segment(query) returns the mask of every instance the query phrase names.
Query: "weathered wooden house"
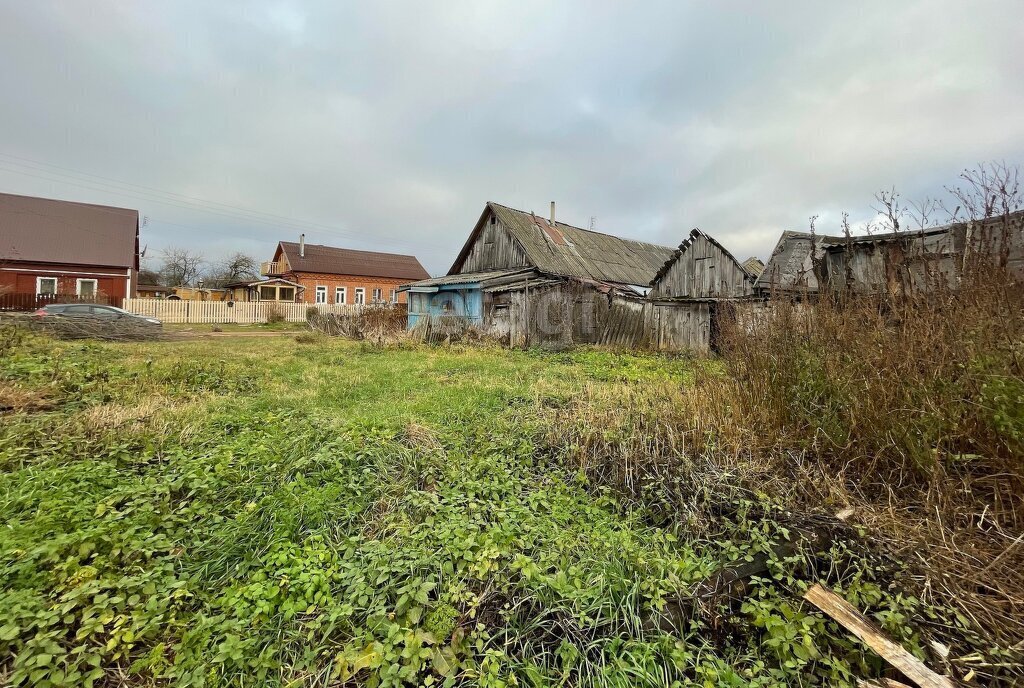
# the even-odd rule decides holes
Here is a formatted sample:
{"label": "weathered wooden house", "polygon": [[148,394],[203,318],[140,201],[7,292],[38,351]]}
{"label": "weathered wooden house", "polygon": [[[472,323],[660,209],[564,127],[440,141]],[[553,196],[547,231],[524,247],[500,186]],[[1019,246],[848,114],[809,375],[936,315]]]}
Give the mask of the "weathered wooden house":
{"label": "weathered wooden house", "polygon": [[899,294],[928,292],[939,287],[957,288],[966,262],[973,256],[1003,267],[1019,279],[1024,279],[1024,210],[1009,215],[924,229],[849,237],[812,235],[799,232],[784,232],[755,286],[756,293],[766,296],[773,294],[814,295],[824,288],[834,291],[846,290],[858,294],[878,293]]}
{"label": "weathered wooden house", "polygon": [[750,295],[753,280],[732,256],[711,238],[696,229],[677,249],[586,230],[556,221],[552,204],[550,219],[489,202],[447,275],[402,286],[408,293],[410,329],[447,322],[473,325],[516,346],[533,345],[561,347],[584,343],[636,348],[707,350],[711,345],[714,302]]}
{"label": "weathered wooden house", "polygon": [[584,343],[600,341],[602,317],[611,297],[619,295],[642,299],[658,269],[674,254],[672,248],[579,228],[555,220],[553,202],[549,219],[489,201],[446,276],[415,282],[401,288],[408,292],[410,329],[425,319],[446,317],[466,321],[515,345]]}

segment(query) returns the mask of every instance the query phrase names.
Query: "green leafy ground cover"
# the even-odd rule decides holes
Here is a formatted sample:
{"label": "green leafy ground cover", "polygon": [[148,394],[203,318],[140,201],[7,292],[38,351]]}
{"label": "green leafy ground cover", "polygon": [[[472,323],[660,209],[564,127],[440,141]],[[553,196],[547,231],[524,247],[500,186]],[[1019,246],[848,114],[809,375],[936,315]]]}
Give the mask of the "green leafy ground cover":
{"label": "green leafy ground cover", "polygon": [[0,424],[0,684],[46,685],[519,685],[702,686],[855,685],[857,678],[879,675],[883,663],[798,598],[808,581],[825,579],[923,657],[913,619],[955,623],[892,585],[899,572],[836,543],[824,561],[795,554],[754,579],[742,604],[701,614],[692,609],[668,629],[663,618],[720,566],[765,553],[788,536],[766,504],[738,504],[712,540],[652,518],[641,502],[623,499],[558,461],[558,447],[540,446],[541,407],[569,403],[585,385],[615,389],[648,383],[689,384],[696,369],[715,366],[686,359],[586,351],[550,354],[483,348],[370,347],[340,340],[242,339],[139,343],[57,343],[7,332],[0,335],[0,385],[6,410]]}

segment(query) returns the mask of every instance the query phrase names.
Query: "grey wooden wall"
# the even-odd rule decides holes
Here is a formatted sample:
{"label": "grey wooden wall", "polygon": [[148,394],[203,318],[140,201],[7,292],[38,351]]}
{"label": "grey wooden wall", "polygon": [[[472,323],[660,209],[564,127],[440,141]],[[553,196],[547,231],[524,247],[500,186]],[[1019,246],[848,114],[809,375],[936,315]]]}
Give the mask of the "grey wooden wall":
{"label": "grey wooden wall", "polygon": [[753,281],[731,255],[702,234],[697,234],[688,239],[688,244],[666,273],[654,285],[651,296],[655,298],[734,298],[751,294]]}
{"label": "grey wooden wall", "polygon": [[508,268],[527,267],[532,266],[525,253],[512,236],[491,213],[484,220],[483,229],[472,246],[457,273],[461,274]]}
{"label": "grey wooden wall", "polygon": [[485,303],[485,326],[492,334],[501,338],[512,346],[537,346],[560,349],[579,344],[595,344],[624,349],[705,352],[710,351],[713,305],[706,302],[653,303],[645,299],[606,295],[591,287],[563,283],[496,294],[489,303]]}

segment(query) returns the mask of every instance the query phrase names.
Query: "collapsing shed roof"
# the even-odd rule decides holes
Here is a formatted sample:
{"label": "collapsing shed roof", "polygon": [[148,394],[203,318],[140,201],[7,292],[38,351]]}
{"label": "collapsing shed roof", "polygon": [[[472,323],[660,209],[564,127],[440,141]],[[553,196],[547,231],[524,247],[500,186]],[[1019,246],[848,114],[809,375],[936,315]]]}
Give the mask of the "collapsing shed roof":
{"label": "collapsing shed roof", "polygon": [[481,217],[448,274],[453,276],[465,259],[473,243],[481,231],[488,214],[492,213],[522,247],[531,263],[542,273],[564,277],[588,279],[626,285],[647,285],[673,253],[673,248],[619,237],[576,227],[557,221],[553,224],[533,214],[489,201]]}
{"label": "collapsing shed roof", "polygon": [[653,286],[662,278],[667,274],[672,267],[687,251],[696,237],[702,237],[719,249],[740,268],[743,273],[750,275],[744,264],[740,264],[732,254],[715,239],[698,228],[694,228],[683,242],[673,252],[671,256],[660,268],[650,283]]}

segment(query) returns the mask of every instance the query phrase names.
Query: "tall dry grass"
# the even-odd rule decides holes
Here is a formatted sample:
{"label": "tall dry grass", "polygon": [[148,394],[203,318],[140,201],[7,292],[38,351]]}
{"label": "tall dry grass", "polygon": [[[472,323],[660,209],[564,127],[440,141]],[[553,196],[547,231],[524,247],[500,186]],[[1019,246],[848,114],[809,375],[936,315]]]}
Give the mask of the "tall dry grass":
{"label": "tall dry grass", "polygon": [[935,284],[916,293],[857,297],[839,294],[810,305],[777,301],[768,317],[753,331],[734,321],[727,329],[725,356],[736,385],[737,404],[749,426],[760,453],[784,461],[795,453],[815,468],[820,482],[807,495],[857,507],[864,522],[919,572],[921,591],[960,608],[987,632],[1009,644],[1024,642],[1024,300],[1024,289],[996,265],[980,263],[967,268],[957,289]]}
{"label": "tall dry grass", "polygon": [[701,373],[691,385],[658,384],[619,388],[591,387],[565,407],[548,409],[546,443],[593,480],[648,500],[664,512],[664,517],[712,534],[718,520],[741,500],[764,496],[791,514],[833,514],[853,508],[853,521],[866,528],[871,545],[900,560],[913,575],[902,582],[913,594],[961,612],[984,641],[1024,649],[1024,289],[998,269],[987,266],[966,272],[957,290],[935,284],[921,293],[859,297],[839,295],[812,303],[775,300],[755,321],[740,316],[723,326],[725,373]]}

